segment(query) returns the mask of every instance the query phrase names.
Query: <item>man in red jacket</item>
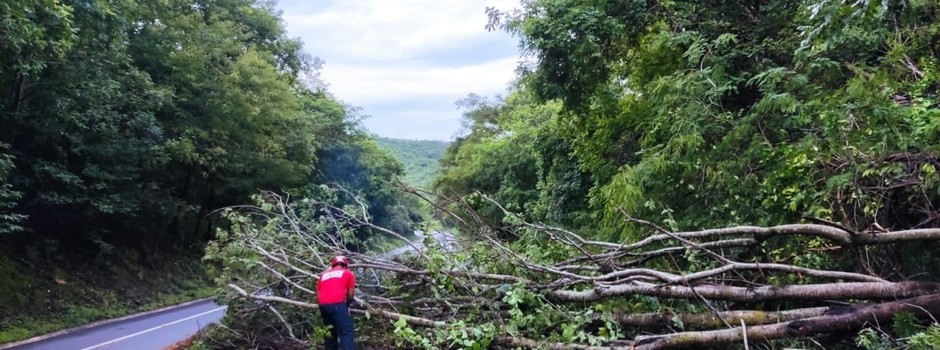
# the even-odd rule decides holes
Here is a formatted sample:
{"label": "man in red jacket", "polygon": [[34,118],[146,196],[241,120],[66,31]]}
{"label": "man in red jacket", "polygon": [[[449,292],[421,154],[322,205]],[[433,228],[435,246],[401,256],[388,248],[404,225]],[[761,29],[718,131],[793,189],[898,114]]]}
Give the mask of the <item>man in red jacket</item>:
{"label": "man in red jacket", "polygon": [[331,268],[323,272],[317,282],[317,294],[320,313],[325,324],[331,327],[330,333],[325,342],[325,350],[355,350],[353,322],[349,310],[349,305],[354,301],[355,276],[348,268],[348,261],[346,257],[340,255],[331,259]]}

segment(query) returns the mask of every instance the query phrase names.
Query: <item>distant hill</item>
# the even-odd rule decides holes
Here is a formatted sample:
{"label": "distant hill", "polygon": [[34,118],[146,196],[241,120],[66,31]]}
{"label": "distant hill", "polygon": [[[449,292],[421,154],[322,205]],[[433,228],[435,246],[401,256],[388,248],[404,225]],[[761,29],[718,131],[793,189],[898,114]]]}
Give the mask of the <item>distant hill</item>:
{"label": "distant hill", "polygon": [[425,188],[429,187],[439,170],[438,160],[442,157],[450,142],[431,140],[409,140],[378,137],[376,139],[379,146],[388,149],[404,166],[405,172],[405,176],[403,180],[411,186]]}

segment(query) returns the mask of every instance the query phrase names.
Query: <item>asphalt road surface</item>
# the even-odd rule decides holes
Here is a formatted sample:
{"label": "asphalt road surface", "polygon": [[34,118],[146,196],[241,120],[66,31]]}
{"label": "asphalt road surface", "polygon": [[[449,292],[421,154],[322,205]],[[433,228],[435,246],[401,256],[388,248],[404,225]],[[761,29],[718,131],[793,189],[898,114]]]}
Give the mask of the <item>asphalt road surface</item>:
{"label": "asphalt road surface", "polygon": [[[0,349],[7,350],[118,350],[122,349],[141,350],[162,350],[194,334],[211,323],[216,323],[224,316],[226,308],[209,300],[183,306],[75,331],[23,345],[7,348],[0,344]],[[382,255],[383,258],[391,258],[412,252],[416,249],[425,250],[423,242],[426,233],[418,231],[414,240],[415,246],[406,245]],[[443,245],[446,251],[454,249],[457,244],[457,238],[448,232],[432,232],[427,234],[436,242]]]}
{"label": "asphalt road surface", "polygon": [[114,350],[121,349],[144,350],[161,350],[192,335],[209,324],[217,322],[224,316],[226,307],[218,305],[210,300],[204,301],[154,313],[76,331],[40,341],[11,348],[7,350]]}
{"label": "asphalt road surface", "polygon": [[415,231],[415,239],[412,240],[413,245],[404,245],[398,248],[379,255],[380,258],[389,259],[408,253],[415,251],[415,249],[424,250],[425,248],[423,241],[428,234],[437,243],[443,245],[445,250],[450,251],[455,250],[458,243],[456,236],[455,236],[449,232],[435,232],[425,233],[421,231]]}

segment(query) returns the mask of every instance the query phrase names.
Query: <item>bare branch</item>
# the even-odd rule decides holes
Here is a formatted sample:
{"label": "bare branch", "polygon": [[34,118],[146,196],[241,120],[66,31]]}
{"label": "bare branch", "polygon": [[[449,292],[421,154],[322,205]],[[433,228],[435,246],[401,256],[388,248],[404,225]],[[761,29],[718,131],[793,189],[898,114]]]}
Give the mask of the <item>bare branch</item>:
{"label": "bare branch", "polygon": [[889,321],[897,312],[909,312],[921,318],[926,318],[931,313],[940,313],[940,294],[932,294],[900,301],[869,305],[844,307],[827,311],[822,315],[810,318],[767,325],[749,326],[745,333],[741,327],[723,330],[677,333],[666,335],[636,337],[635,350],[652,350],[691,346],[701,346],[736,343],[742,341],[745,335],[751,338],[764,340],[810,336],[821,333],[834,333],[857,330],[867,324],[875,324]]}
{"label": "bare branch", "polygon": [[280,313],[273,306],[269,305],[268,304],[268,309],[279,319],[287,330],[290,338],[294,339],[299,341],[299,340],[295,335],[292,329],[292,327]]}
{"label": "bare branch", "polygon": [[[836,299],[885,299],[904,298],[936,293],[940,293],[940,284],[931,282],[906,281],[897,283],[887,282],[856,282],[800,285],[766,286],[750,288],[721,285],[701,285],[695,287],[695,291],[708,299],[744,302],[754,302],[776,300],[802,300],[806,301]],[[696,298],[691,288],[683,286],[649,284],[636,282],[632,284],[607,286],[601,285],[585,290],[564,290],[550,291],[547,296],[557,301],[596,301],[608,298],[633,295],[641,295],[688,299]]]}
{"label": "bare branch", "polygon": [[[775,261],[755,247],[777,236],[823,237],[835,249],[921,240],[940,240],[940,229],[887,230],[858,233],[836,223],[779,225],[767,227],[743,226],[693,231],[672,232],[652,222],[626,217],[654,232],[635,242],[607,242],[585,239],[592,236],[549,225],[528,222],[487,196],[482,197],[509,215],[506,226],[492,226],[462,198],[454,199],[462,218],[446,208],[437,208],[470,227],[479,227],[460,243],[467,254],[424,249],[424,245],[362,218],[355,207],[366,211],[364,200],[353,204],[349,212],[328,203],[315,203],[312,215],[300,215],[302,207],[288,202],[286,197],[271,195],[265,199],[276,202],[275,206],[243,207],[258,226],[244,225],[232,238],[238,259],[247,249],[260,268],[254,269],[238,283],[263,285],[286,284],[309,295],[315,293],[301,281],[318,276],[317,271],[329,254],[342,253],[353,258],[350,267],[361,273],[360,294],[352,313],[408,322],[411,326],[441,328],[465,323],[468,329],[488,323],[500,326],[510,321],[512,304],[502,299],[520,289],[540,302],[525,307],[536,312],[584,308],[584,304],[639,295],[662,298],[689,299],[703,314],[595,312],[590,316],[596,322],[612,320],[622,326],[657,331],[672,329],[676,324],[703,331],[640,337],[636,340],[608,339],[602,344],[543,342],[539,331],[498,332],[493,344],[506,347],[561,349],[656,349],[668,347],[741,343],[746,336],[750,343],[785,336],[805,336],[828,332],[821,324],[840,322],[838,327],[858,328],[856,321],[869,317],[857,313],[881,307],[919,310],[924,316],[937,312],[930,296],[940,295],[940,282],[894,281],[853,271],[822,270]],[[348,251],[339,233],[355,228],[397,238],[416,253],[414,258],[398,259],[395,254]],[[243,298],[309,308],[318,306],[298,299],[301,295],[272,296],[246,292],[234,284],[228,286]],[[859,300],[889,301],[882,304],[844,308],[806,307],[850,303]],[[731,302],[776,309],[784,306],[805,308],[767,312],[756,310],[726,310],[741,307]],[[560,250],[532,252],[524,243],[541,244],[547,242]],[[782,284],[774,277],[786,274],[791,284]],[[290,321],[266,304],[285,325]],[[699,257],[708,257],[704,268]]]}

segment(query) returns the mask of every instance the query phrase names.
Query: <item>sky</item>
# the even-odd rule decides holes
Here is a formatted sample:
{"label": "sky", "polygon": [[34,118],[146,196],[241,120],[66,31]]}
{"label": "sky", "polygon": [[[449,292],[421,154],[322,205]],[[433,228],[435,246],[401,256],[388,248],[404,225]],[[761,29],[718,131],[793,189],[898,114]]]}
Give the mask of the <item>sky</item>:
{"label": "sky", "polygon": [[505,95],[515,76],[514,72],[520,59],[517,39],[502,30],[488,32],[485,28],[488,19],[484,9],[489,6],[508,11],[518,5],[517,0],[281,0],[277,3],[290,36],[300,38],[309,54],[325,61],[319,75],[328,85],[328,90],[344,103],[362,108],[361,113],[369,116],[362,122],[371,133],[391,138],[434,140],[451,140],[459,133],[461,112],[454,103],[472,93],[484,96]]}

